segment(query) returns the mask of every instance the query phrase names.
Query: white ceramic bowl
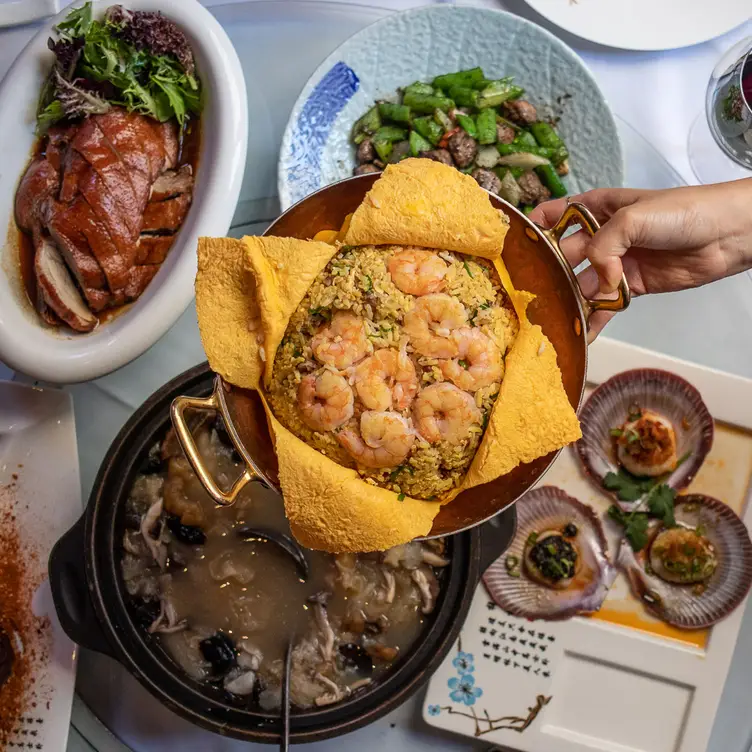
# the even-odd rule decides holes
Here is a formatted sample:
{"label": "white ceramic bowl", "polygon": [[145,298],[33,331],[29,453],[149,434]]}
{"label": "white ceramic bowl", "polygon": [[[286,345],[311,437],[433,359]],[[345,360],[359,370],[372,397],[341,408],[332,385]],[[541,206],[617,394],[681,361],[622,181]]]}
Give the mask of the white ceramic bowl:
{"label": "white ceramic bowl", "polygon": [[[193,204],[165,262],[143,294],[127,311],[85,335],[45,328],[25,298],[20,282],[15,245],[10,236],[3,247],[0,274],[0,361],[39,380],[55,383],[72,383],[96,378],[119,368],[143,353],[168,330],[192,301],[198,236],[224,236],[230,225],[239,194],[247,150],[247,103],[242,68],[231,42],[214,17],[195,0],[124,0],[123,5],[132,10],[158,10],[181,26],[191,43],[205,94],[205,105],[202,115],[202,140]],[[54,57],[46,47],[53,26],[66,16],[68,8],[45,24],[15,61],[0,87],[0,222],[14,229],[13,208],[17,185],[29,159],[34,140],[35,112],[40,89]],[[104,12],[115,0],[94,2],[96,16]]]}
{"label": "white ceramic bowl", "polygon": [[[379,99],[393,99],[397,89],[418,80],[431,80],[435,75],[480,66],[491,79],[511,74],[526,91],[526,96],[536,105],[547,103],[562,114],[559,129],[569,149],[571,171],[565,182],[571,194],[597,187],[622,186],[624,173],[621,147],[614,118],[591,72],[573,50],[545,29],[515,15],[494,9],[452,5],[432,5],[387,16],[352,36],[337,48],[310,77],[294,106],[284,134],[278,168],[278,190],[283,210],[322,187],[350,175],[355,164],[355,150],[350,141],[351,125]],[[560,108],[554,103],[565,95]]]}

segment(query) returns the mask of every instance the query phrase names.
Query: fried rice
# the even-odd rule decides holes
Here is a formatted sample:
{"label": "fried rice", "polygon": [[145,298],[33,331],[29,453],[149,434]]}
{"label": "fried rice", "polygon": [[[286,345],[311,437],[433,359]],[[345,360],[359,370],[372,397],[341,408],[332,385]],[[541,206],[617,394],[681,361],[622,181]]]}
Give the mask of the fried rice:
{"label": "fried rice", "polygon": [[[500,351],[502,362],[500,378],[469,393],[480,414],[480,421],[468,427],[460,439],[429,442],[420,432],[409,407],[400,412],[415,432],[415,440],[407,456],[394,466],[373,468],[359,463],[340,443],[340,431],[347,430],[359,433],[360,417],[366,408],[354,388],[353,414],[345,423],[333,430],[313,430],[303,418],[299,404],[300,383],[309,375],[321,373],[323,369],[337,370],[316,360],[312,345],[312,338],[328,326],[337,312],[347,311],[362,319],[369,345],[369,354],[387,348],[406,353],[416,370],[418,394],[430,385],[445,381],[442,359],[418,354],[404,328],[405,314],[414,308],[419,297],[400,290],[390,274],[388,263],[393,254],[403,251],[427,250],[396,246],[342,246],[313,284],[290,320],[275,359],[267,397],[273,413],[282,424],[300,439],[343,466],[356,468],[366,482],[417,499],[437,499],[461,484],[479,445],[498,394],[504,371],[503,361],[518,332],[518,321],[512,305],[491,262],[456,252],[434,251],[447,265],[441,292],[460,302],[466,311],[467,325],[487,335]],[[353,367],[336,371],[354,385]]]}

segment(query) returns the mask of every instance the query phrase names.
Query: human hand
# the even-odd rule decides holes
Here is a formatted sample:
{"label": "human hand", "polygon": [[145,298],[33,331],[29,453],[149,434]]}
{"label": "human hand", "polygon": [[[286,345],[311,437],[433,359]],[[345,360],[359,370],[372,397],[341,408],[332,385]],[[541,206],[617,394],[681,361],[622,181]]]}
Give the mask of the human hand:
{"label": "human hand", "polygon": [[[574,268],[588,258],[591,265],[579,275],[580,284],[586,297],[609,296],[615,292],[623,271],[634,296],[693,288],[752,268],[752,178],[723,184],[652,191],[631,189],[598,189],[568,198],[569,202],[580,202],[588,207],[602,226],[592,238],[582,229],[561,242],[562,251]],[[540,204],[529,217],[544,227],[551,227],[566,209],[567,198]],[[591,318],[590,340],[594,339],[614,314],[600,311]]]}

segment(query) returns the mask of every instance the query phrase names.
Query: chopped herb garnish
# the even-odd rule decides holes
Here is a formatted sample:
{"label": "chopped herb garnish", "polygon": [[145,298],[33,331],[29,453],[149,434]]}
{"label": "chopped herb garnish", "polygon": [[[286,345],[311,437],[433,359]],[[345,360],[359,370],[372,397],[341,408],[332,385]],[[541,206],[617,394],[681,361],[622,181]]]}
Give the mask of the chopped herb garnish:
{"label": "chopped herb garnish", "polygon": [[467,361],[461,358],[458,362],[459,364],[462,368],[467,370],[469,367],[469,365]]}
{"label": "chopped herb garnish", "polygon": [[327,320],[331,319],[331,312],[325,308],[318,307],[316,308],[309,309],[309,313],[313,316],[317,316]]}
{"label": "chopped herb garnish", "polygon": [[634,403],[628,407],[628,422],[633,422],[639,420],[642,416],[642,410],[638,404]]}
{"label": "chopped herb garnish", "polygon": [[612,437],[618,438],[622,436],[623,432],[621,428],[611,428],[609,432]]}
{"label": "chopped herb garnish", "polygon": [[394,482],[401,472],[407,468],[407,465],[400,465],[391,472],[389,478],[389,482]]}
{"label": "chopped herb garnish", "polygon": [[616,492],[617,498],[623,501],[631,502],[639,499],[657,483],[657,479],[648,479],[646,480],[635,477],[622,468],[616,473],[612,472],[608,472],[603,479],[603,485],[607,490]]}
{"label": "chopped herb garnish", "polygon": [[640,441],[640,436],[638,432],[631,429],[626,432],[626,440],[628,444],[633,444]]}
{"label": "chopped herb garnish", "polygon": [[492,306],[491,305],[490,303],[484,303],[480,304],[479,308],[484,309],[488,309]]}
{"label": "chopped herb garnish", "polygon": [[526,541],[527,545],[531,545],[535,543],[538,539],[538,537],[539,537],[537,532],[531,532],[528,537]]}
{"label": "chopped herb garnish", "polygon": [[466,271],[468,275],[472,278],[473,278],[473,274],[467,261],[463,261],[463,264]]}
{"label": "chopped herb garnish", "polygon": [[618,524],[622,525],[625,529],[625,536],[629,542],[634,551],[641,551],[647,544],[648,540],[647,531],[649,522],[647,513],[633,511],[631,514],[627,514],[616,505],[612,505],[608,511],[608,516]]}
{"label": "chopped herb garnish", "polygon": [[647,505],[650,515],[662,520],[664,525],[668,527],[674,527],[676,524],[674,510],[675,491],[665,484],[660,484],[648,493],[647,500]]}
{"label": "chopped herb garnish", "polygon": [[302,352],[298,346],[295,346],[293,350],[293,358],[297,358],[302,356]]}
{"label": "chopped herb garnish", "polygon": [[371,277],[369,275],[365,275],[365,281],[367,284],[367,288],[364,284],[364,290],[365,292],[369,292],[373,289],[373,285]]}
{"label": "chopped herb garnish", "polygon": [[400,493],[397,498],[398,500],[398,501],[402,502],[405,498],[405,494],[404,493]]}
{"label": "chopped herb garnish", "polygon": [[513,555],[508,555],[505,560],[505,567],[507,572],[509,576],[517,578],[520,577],[520,573],[519,569],[520,561],[518,557]]}
{"label": "chopped herb garnish", "polygon": [[[628,514],[615,504],[608,509],[608,516],[616,522],[625,528],[625,536],[634,550],[639,551],[647,545],[648,540],[647,531],[650,517],[660,519],[666,527],[672,527],[676,525],[674,510],[675,491],[665,484],[656,484],[647,490],[643,502],[636,504],[634,510]],[[641,494],[633,499],[622,499],[632,501],[641,498]],[[646,504],[647,511],[643,511]]]}
{"label": "chopped herb garnish", "polygon": [[694,533],[698,536],[704,536],[706,532],[706,528],[704,524],[699,524],[695,529]]}

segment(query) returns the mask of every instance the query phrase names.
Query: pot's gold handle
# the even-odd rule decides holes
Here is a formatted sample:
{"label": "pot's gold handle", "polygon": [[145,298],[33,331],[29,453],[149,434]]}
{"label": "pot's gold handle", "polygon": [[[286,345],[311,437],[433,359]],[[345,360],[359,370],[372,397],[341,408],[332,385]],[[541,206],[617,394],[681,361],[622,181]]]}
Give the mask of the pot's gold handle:
{"label": "pot's gold handle", "polygon": [[[572,225],[578,224],[591,236],[595,235],[600,226],[596,219],[584,204],[577,202],[571,202],[567,207],[559,219],[553,227],[547,230],[542,230],[545,235],[554,246],[561,258],[566,261],[560,246],[561,239],[566,230]],[[587,298],[582,291],[578,283],[578,291],[585,310],[588,324],[593,313],[600,310],[615,312],[623,311],[629,306],[631,299],[631,292],[625,275],[623,273],[617,289],[618,294],[617,298],[609,300]]]}
{"label": "pot's gold handle", "polygon": [[213,392],[208,398],[196,398],[181,396],[174,399],[170,408],[172,423],[175,428],[179,442],[197,476],[208,493],[217,504],[223,506],[228,506],[233,504],[244,487],[250,482],[261,478],[246,466],[242,474],[228,491],[223,491],[217,484],[211,474],[206,469],[184,415],[186,409],[212,410],[220,412],[227,423],[227,419],[217,391],[220,387],[218,378]]}

